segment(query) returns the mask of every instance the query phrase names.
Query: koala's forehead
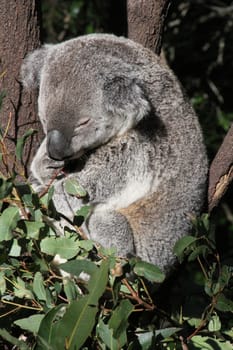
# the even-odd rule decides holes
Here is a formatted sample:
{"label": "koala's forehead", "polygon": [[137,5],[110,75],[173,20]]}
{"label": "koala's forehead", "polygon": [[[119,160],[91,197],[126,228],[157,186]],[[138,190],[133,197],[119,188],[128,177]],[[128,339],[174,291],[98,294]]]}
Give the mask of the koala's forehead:
{"label": "koala's forehead", "polygon": [[121,70],[124,71],[124,65],[144,66],[156,58],[156,57],[153,53],[139,45],[125,38],[119,38],[104,34],[102,35],[89,35],[67,41],[63,43],[52,46],[49,51],[44,66],[44,75],[51,85],[55,86],[62,82],[63,85],[68,79],[71,84],[75,79],[76,81],[83,79],[82,83],[84,83],[88,80],[92,79],[92,85],[101,74],[102,78],[109,73],[115,70],[119,74]]}

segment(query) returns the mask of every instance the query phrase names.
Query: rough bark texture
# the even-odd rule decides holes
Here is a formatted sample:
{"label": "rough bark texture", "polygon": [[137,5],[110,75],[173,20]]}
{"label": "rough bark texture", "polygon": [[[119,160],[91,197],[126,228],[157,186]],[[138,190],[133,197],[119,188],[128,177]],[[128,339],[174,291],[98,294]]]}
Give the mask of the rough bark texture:
{"label": "rough bark texture", "polygon": [[169,6],[170,6],[171,0],[128,0],[127,4],[128,20],[128,37],[133,40],[140,43],[144,46],[150,49],[156,53],[156,54],[160,55],[162,43],[162,36],[166,17]]}
{"label": "rough bark texture", "polygon": [[[33,142],[27,142],[23,164],[27,165],[38,144],[38,142],[42,135],[41,127],[38,121],[35,110],[36,102],[36,93],[28,93],[23,90],[19,82],[19,73],[22,61],[27,53],[40,45],[40,34],[39,17],[40,13],[39,8],[40,2],[36,0],[22,0],[18,1],[12,0],[2,0],[0,8],[0,92],[4,91],[6,95],[3,101],[3,105],[0,111],[0,124],[2,131],[6,130],[10,117],[11,121],[5,140],[7,151],[11,153],[11,166],[14,167],[15,144],[18,137],[22,136],[29,128],[34,128],[40,131],[33,138]],[[3,171],[3,164],[0,164],[0,170]]]}
{"label": "rough bark texture", "polygon": [[209,204],[209,212],[215,207],[219,204],[219,202],[228,188],[230,184],[233,179],[233,124],[227,134],[212,163],[210,167],[209,178],[208,202]]}

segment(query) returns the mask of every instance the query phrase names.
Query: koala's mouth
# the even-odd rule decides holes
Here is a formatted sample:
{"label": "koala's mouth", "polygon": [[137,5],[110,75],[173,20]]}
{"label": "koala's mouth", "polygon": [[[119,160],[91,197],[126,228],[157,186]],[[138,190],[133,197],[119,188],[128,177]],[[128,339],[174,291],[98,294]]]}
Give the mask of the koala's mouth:
{"label": "koala's mouth", "polygon": [[51,130],[47,133],[47,150],[48,154],[51,159],[60,161],[70,159],[74,156],[72,149],[71,151],[70,143],[66,138],[63,133],[58,130],[55,129]]}

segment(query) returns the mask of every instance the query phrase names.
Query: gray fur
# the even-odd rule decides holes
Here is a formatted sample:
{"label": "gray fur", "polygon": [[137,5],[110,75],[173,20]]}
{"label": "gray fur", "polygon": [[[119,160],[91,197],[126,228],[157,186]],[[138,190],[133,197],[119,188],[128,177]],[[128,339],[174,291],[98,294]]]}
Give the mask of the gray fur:
{"label": "gray fur", "polygon": [[[190,226],[189,214],[199,214],[204,199],[207,170],[207,159],[202,135],[197,118],[174,75],[167,67],[162,66],[155,54],[130,40],[105,34],[92,34],[67,41],[61,44],[46,46],[29,55],[22,68],[22,80],[26,87],[34,86],[36,82],[39,87],[39,114],[46,136],[32,163],[31,169],[35,187],[40,190],[48,183],[55,168],[65,165],[68,177],[76,178],[88,192],[90,202],[95,207],[87,223],[89,237],[106,246],[116,246],[120,255],[134,254],[167,270],[174,262],[173,247],[178,238],[188,233]],[[83,205],[83,201],[65,194],[63,178],[55,181],[55,196],[54,201],[58,210],[70,217]]]}

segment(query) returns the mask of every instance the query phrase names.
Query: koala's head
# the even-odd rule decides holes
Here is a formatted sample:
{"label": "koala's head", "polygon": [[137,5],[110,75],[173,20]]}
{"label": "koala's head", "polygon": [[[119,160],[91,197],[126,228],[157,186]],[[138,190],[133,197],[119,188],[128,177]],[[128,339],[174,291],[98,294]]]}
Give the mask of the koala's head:
{"label": "koala's head", "polygon": [[[78,39],[74,39],[57,45],[46,45],[28,55],[24,61],[21,72],[23,85],[27,88],[39,88],[38,108],[39,114],[47,140],[47,150],[50,157],[57,160],[72,159],[80,157],[85,151],[99,146],[107,142],[112,138],[122,134],[137,125],[140,120],[150,112],[150,105],[138,80],[132,73],[133,67],[120,58],[116,58],[112,55],[110,46],[108,53],[106,47],[101,47],[101,39],[88,42],[87,36]],[[111,45],[118,45],[114,41]]]}

